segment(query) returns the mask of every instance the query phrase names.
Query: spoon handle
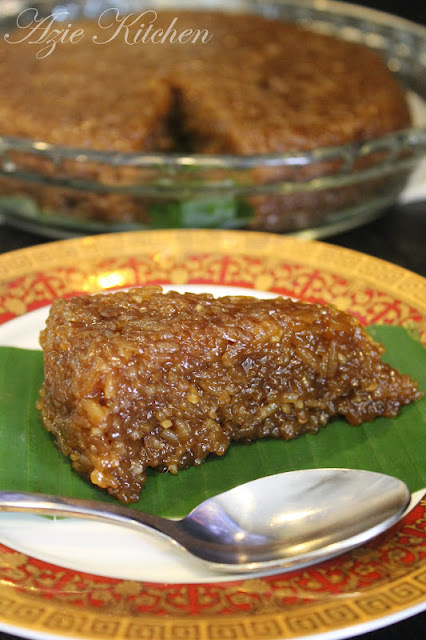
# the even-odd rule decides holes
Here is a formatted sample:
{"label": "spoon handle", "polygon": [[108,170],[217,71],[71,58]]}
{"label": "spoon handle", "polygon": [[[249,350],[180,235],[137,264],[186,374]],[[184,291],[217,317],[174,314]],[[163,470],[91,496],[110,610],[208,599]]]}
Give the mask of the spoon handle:
{"label": "spoon handle", "polygon": [[42,494],[20,492],[0,491],[0,512],[25,512],[35,514],[59,516],[70,516],[107,522],[138,528],[142,527],[153,530],[175,541],[177,527],[173,521],[151,514],[133,510],[128,507],[93,501]]}
{"label": "spoon handle", "polygon": [[0,512],[23,512],[44,515],[71,516],[127,526],[132,528],[153,530],[192,554],[204,562],[239,567],[241,562],[237,559],[238,553],[231,544],[228,548],[212,541],[200,538],[197,534],[199,532],[196,523],[186,523],[186,519],[175,521],[151,514],[134,510],[128,507],[93,501],[42,494],[19,492],[0,491]]}

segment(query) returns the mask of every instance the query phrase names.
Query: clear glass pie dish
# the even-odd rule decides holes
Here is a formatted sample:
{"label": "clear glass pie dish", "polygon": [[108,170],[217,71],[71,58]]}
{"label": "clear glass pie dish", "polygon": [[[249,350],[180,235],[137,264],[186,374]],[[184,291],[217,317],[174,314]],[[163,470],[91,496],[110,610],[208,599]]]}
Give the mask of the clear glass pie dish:
{"label": "clear glass pie dish", "polygon": [[[422,110],[426,95],[426,28],[383,13],[337,2],[306,0],[211,0],[204,5],[227,11],[238,10],[298,22],[314,30],[362,43],[379,51],[405,87],[414,112],[413,127],[366,141],[291,153],[247,155],[212,155],[185,153],[127,153],[60,146],[40,140],[0,136],[0,214],[8,223],[54,237],[122,230],[188,227],[261,229],[318,238],[363,224],[378,215],[397,199],[422,156],[426,155],[426,122]],[[14,0],[0,5],[0,28],[3,33],[11,27],[25,8],[36,6],[40,16],[50,16],[59,8],[75,16],[97,16],[112,3],[107,0],[41,0],[37,1]],[[160,1],[115,0],[114,7],[125,13],[148,7],[199,7],[199,3],[188,1],[169,3]]]}

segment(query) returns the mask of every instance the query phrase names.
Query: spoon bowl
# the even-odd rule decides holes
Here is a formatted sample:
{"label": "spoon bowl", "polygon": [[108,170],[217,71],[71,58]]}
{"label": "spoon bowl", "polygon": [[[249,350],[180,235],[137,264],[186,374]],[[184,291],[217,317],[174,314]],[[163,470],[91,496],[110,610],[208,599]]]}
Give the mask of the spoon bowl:
{"label": "spoon bowl", "polygon": [[357,546],[385,531],[398,521],[410,502],[410,491],[404,483],[393,477],[374,472],[346,469],[314,469],[289,472],[265,477],[243,484],[203,502],[182,519],[172,520],[140,512],[128,507],[71,498],[26,493],[0,492],[0,512],[26,512],[101,520],[135,528],[148,528],[178,544],[211,568],[231,573],[259,572],[296,569],[333,557]]}

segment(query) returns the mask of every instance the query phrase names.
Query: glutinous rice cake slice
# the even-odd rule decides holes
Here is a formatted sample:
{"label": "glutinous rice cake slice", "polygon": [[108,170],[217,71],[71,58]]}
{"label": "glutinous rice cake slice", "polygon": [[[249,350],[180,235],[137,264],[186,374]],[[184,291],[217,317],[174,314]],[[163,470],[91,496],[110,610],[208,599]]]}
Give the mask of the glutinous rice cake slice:
{"label": "glutinous rice cake slice", "polygon": [[44,355],[45,378],[38,403],[44,425],[51,432],[60,451],[70,458],[76,471],[123,502],[138,501],[148,467],[173,473],[191,465],[199,465],[211,453],[223,455],[233,439],[247,443],[263,437],[291,439],[306,433],[315,433],[334,416],[342,415],[353,425],[382,416],[396,416],[401,407],[421,397],[416,385],[407,375],[401,375],[381,360],[383,347],[372,340],[356,318],[333,307],[278,298],[262,300],[250,297],[214,297],[208,294],[164,292],[158,287],[146,287],[123,292],[82,296],[54,302],[40,340]]}

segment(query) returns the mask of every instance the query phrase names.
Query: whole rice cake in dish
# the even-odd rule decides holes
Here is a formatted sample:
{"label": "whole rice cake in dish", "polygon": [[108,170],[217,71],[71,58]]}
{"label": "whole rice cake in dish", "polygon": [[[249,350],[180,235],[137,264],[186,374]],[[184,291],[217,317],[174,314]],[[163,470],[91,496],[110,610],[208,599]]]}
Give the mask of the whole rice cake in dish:
{"label": "whole rice cake in dish", "polygon": [[306,303],[283,298],[259,299],[246,296],[215,298],[209,294],[162,292],[161,287],[144,287],[123,292],[82,296],[54,302],[40,340],[44,355],[45,378],[38,403],[45,428],[52,433],[59,449],[69,457],[76,471],[126,504],[139,500],[148,468],[175,473],[188,466],[201,464],[210,453],[224,455],[232,440],[248,443],[267,436],[287,440],[318,431],[334,416],[343,415],[353,426],[380,416],[396,416],[401,407],[421,397],[417,385],[408,375],[402,375],[380,360],[384,348],[372,339],[356,318],[331,306]]}
{"label": "whole rice cake in dish", "polygon": [[[170,152],[247,155],[302,151],[367,140],[408,127],[411,122],[404,91],[379,54],[362,45],[307,30],[298,25],[255,15],[175,10],[156,12],[155,27],[165,32],[177,17],[176,32],[206,30],[210,37],[205,41],[178,43],[169,41],[128,44],[140,29],[141,19],[113,38],[94,21],[76,22],[72,27],[83,29],[84,37],[77,43],[59,43],[53,52],[39,60],[35,55],[44,46],[31,44],[22,29],[10,33],[8,40],[0,39],[0,135],[39,140],[67,147],[122,152]],[[56,189],[3,179],[0,185],[2,193],[16,193],[19,188],[33,195],[42,209],[68,212],[95,220],[152,223],[149,207],[127,195],[95,193],[90,194],[66,188]],[[288,216],[299,210],[315,213],[315,207],[339,205],[341,198],[353,198],[352,189],[304,196],[277,196],[270,198],[260,195],[249,200],[255,212],[252,227],[275,230],[288,228]],[[124,184],[132,180],[132,170],[127,167],[110,168],[100,164],[60,169],[68,177],[95,179],[106,184]],[[276,170],[258,170],[254,182],[272,181],[285,177],[288,169]],[[301,170],[297,179],[316,178],[326,167],[311,166]],[[43,160],[27,159],[32,168]],[[100,41],[108,43],[98,47],[93,41],[94,35]]]}

